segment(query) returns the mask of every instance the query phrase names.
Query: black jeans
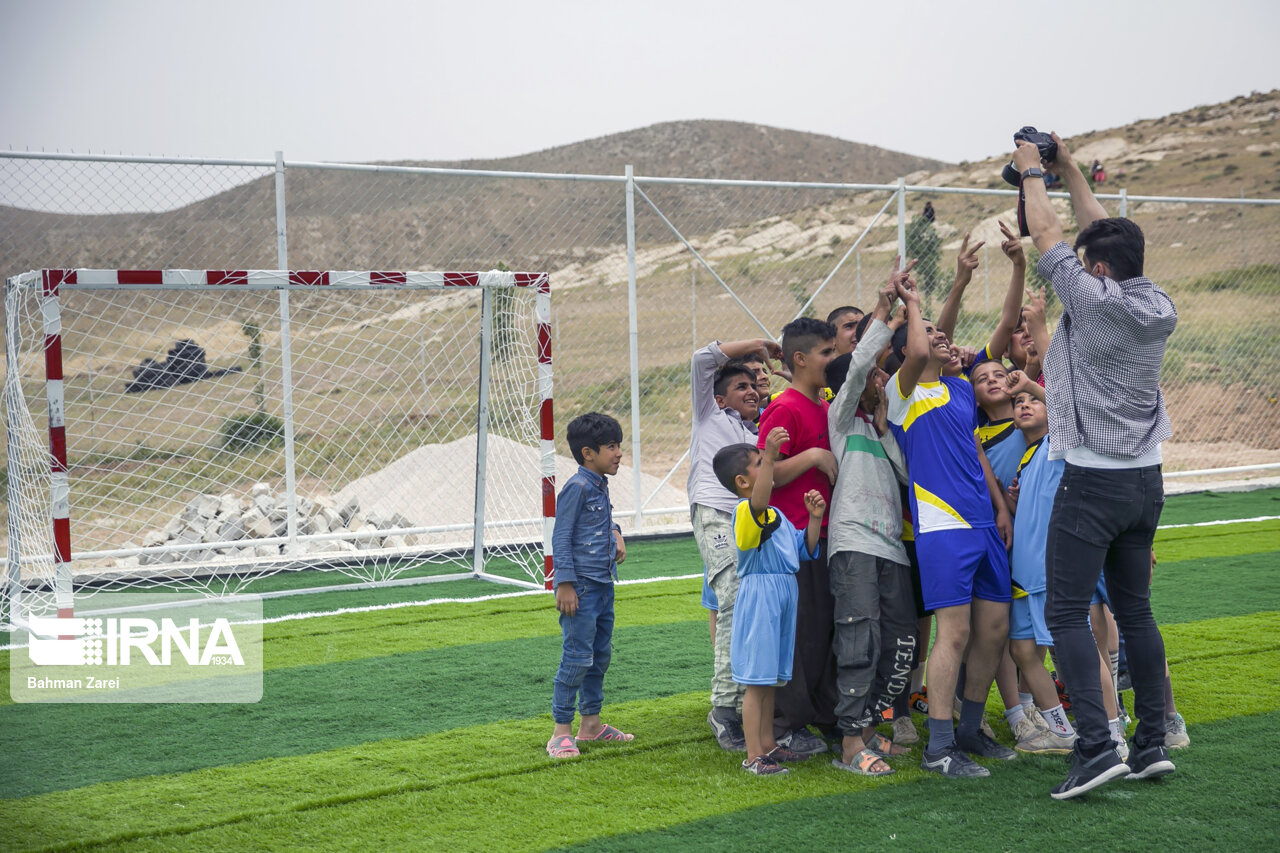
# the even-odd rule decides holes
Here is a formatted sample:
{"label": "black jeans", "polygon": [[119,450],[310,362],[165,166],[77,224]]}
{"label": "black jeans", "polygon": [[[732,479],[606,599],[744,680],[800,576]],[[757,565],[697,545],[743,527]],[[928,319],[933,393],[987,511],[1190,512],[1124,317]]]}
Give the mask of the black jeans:
{"label": "black jeans", "polygon": [[839,695],[836,711],[840,730],[848,734],[879,722],[881,712],[893,706],[895,700],[906,691],[916,655],[917,627],[915,603],[910,590],[910,566],[867,554],[846,551],[835,554],[830,560],[830,583],[834,604],[834,647]]}
{"label": "black jeans", "polygon": [[1048,532],[1046,562],[1047,578],[1046,620],[1053,638],[1062,678],[1070,695],[1078,733],[1077,752],[1088,759],[1108,748],[1111,739],[1102,699],[1097,646],[1088,622],[1089,606],[1100,572],[1104,574],[1114,616],[1125,638],[1138,720],[1133,742],[1140,749],[1165,742],[1164,645],[1150,608],[1150,550],[1164,500],[1161,466],[1118,470],[1082,468],[1067,463],[1056,494]]}

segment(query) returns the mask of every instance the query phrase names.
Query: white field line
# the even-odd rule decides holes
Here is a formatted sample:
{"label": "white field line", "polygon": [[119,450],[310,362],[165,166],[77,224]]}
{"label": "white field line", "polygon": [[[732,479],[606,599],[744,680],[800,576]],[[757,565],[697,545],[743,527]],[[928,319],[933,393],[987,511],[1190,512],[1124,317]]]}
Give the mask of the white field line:
{"label": "white field line", "polygon": [[[374,612],[412,607],[423,607],[447,603],[466,604],[546,594],[547,590],[523,590],[521,591],[466,598],[440,598],[320,611],[312,611],[254,620],[239,621],[230,624],[250,625],[257,624],[272,624],[349,614]],[[1260,516],[1251,518],[1220,520],[1159,526],[1161,530],[1249,523],[1280,520],[1280,516]],[[700,578],[701,574],[689,574],[617,581],[618,586],[638,585]],[[0,646],[0,651],[8,651],[26,647],[26,643]],[[10,630],[10,626],[0,626]]]}

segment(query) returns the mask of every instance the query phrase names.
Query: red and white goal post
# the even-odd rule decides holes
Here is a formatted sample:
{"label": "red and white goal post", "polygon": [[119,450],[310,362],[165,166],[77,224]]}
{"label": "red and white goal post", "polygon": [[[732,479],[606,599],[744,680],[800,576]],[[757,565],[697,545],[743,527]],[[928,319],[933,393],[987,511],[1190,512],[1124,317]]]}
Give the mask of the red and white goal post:
{"label": "red and white goal post", "polygon": [[538,588],[549,585],[555,498],[549,279],[545,273],[332,271],[46,269],[6,278],[7,574],[3,597],[10,622],[14,604],[66,614],[74,595],[97,589],[167,588],[222,596],[243,590],[268,595],[313,588],[342,588],[315,571],[343,572],[360,586],[474,578]]}

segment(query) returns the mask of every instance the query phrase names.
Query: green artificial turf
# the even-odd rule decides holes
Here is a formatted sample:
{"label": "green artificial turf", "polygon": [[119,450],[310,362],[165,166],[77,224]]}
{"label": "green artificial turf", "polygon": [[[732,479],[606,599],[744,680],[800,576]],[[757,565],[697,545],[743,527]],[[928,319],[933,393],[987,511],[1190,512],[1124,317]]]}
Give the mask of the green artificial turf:
{"label": "green artificial turf", "polygon": [[[894,777],[872,780],[837,772],[822,758],[806,763],[785,779],[751,778],[711,741],[705,721],[711,661],[697,579],[618,587],[616,649],[606,685],[606,720],[638,735],[634,744],[585,746],[583,759],[552,763],[541,750],[551,727],[547,706],[559,649],[559,629],[548,595],[350,613],[266,624],[265,700],[257,705],[7,705],[0,708],[0,826],[5,827],[3,849],[238,850],[427,849],[788,849],[1052,849],[1063,845],[1133,849],[1272,849],[1280,830],[1277,814],[1280,728],[1280,523],[1166,529],[1158,536],[1153,605],[1163,629],[1179,708],[1190,724],[1192,748],[1174,755],[1180,772],[1160,783],[1114,783],[1081,802],[1053,803],[1046,792],[1066,771],[1062,759],[1029,756],[993,768],[993,778],[961,785],[925,775],[908,758]],[[1165,524],[1276,514],[1280,490],[1237,496],[1197,495],[1170,499]],[[622,577],[689,575],[701,570],[691,538],[632,542]],[[280,599],[280,613],[389,602],[351,592]],[[452,583],[408,588],[414,601],[434,596]],[[989,713],[999,737],[1009,737],[993,698]],[[469,580],[482,596],[508,589]]]}
{"label": "green artificial turf", "polygon": [[1280,515],[1280,487],[1241,492],[1206,492],[1168,497],[1160,519],[1160,525],[1185,524],[1216,520],[1234,519]]}
{"label": "green artificial turf", "polygon": [[[1046,793],[1065,776],[1065,760],[1026,756],[993,769],[993,777],[979,780],[915,779],[909,793],[898,786],[850,780],[850,792],[737,810],[723,815],[640,833],[599,837],[569,848],[577,851],[720,850],[854,849],[871,851],[1076,849],[1274,851],[1280,826],[1275,804],[1280,796],[1280,764],[1274,750],[1257,748],[1280,734],[1280,712],[1191,727],[1192,748],[1172,754],[1178,771],[1160,780],[1117,781],[1074,801],[1054,802]],[[793,779],[759,779],[758,784],[783,788]],[[1242,787],[1241,779],[1257,780]]]}

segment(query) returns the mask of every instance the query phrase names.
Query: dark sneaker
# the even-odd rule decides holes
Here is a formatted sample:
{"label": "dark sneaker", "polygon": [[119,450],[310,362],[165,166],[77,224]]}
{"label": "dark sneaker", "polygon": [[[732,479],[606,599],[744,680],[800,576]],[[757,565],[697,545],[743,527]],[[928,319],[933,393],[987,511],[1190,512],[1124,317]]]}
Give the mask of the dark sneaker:
{"label": "dark sneaker", "polygon": [[1130,674],[1127,670],[1119,670],[1117,678],[1117,689],[1120,691],[1128,691],[1132,690],[1132,686]]}
{"label": "dark sneaker", "polygon": [[989,770],[976,763],[956,747],[954,746],[937,752],[924,751],[921,764],[921,769],[951,778],[975,778],[986,777],[990,775]]}
{"label": "dark sneaker", "polygon": [[1141,779],[1161,777],[1175,771],[1175,764],[1169,759],[1166,747],[1162,745],[1156,745],[1143,749],[1134,748],[1129,757],[1127,764],[1130,771],[1129,779]]}
{"label": "dark sneaker", "polygon": [[912,711],[927,716],[928,712],[928,708],[927,687],[922,687],[920,691],[911,693],[909,699],[909,706]]}
{"label": "dark sneaker", "polygon": [[713,707],[707,718],[709,724],[720,747],[727,751],[746,752],[746,743],[741,720],[733,709],[722,707]]}
{"label": "dark sneaker", "polygon": [[796,763],[808,760],[811,756],[807,754],[798,753],[779,745],[768,753],[767,757],[776,762]]}
{"label": "dark sneaker", "polygon": [[781,766],[767,755],[763,755],[755,758],[743,761],[741,765],[744,770],[754,775],[761,776],[784,775],[790,772],[787,768]]}
{"label": "dark sneaker", "polygon": [[955,737],[955,741],[957,748],[971,754],[986,758],[994,758],[1002,760],[1012,760],[1017,757],[1017,753],[1013,750],[998,743],[980,729],[965,735],[957,730]]}
{"label": "dark sneaker", "polygon": [[777,745],[783,747],[791,752],[803,755],[810,756],[828,752],[828,747],[825,741],[803,728],[793,730],[776,739]]}
{"label": "dark sneaker", "polygon": [[1073,798],[1115,779],[1129,775],[1131,767],[1122,761],[1115,750],[1108,748],[1098,755],[1084,761],[1078,752],[1073,753],[1071,765],[1067,778],[1051,790],[1051,798],[1058,800]]}

